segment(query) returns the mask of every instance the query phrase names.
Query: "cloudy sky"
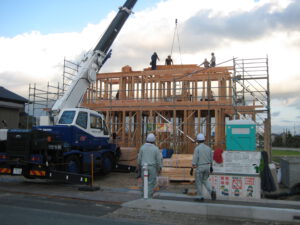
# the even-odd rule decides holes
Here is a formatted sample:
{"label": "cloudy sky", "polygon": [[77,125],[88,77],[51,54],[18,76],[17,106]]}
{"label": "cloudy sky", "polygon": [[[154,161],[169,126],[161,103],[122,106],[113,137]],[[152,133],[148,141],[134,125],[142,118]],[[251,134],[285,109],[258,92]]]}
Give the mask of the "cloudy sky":
{"label": "cloudy sky", "polygon": [[[243,58],[264,57],[268,56],[269,64],[271,91],[271,106],[273,131],[280,132],[286,128],[296,132],[300,135],[300,70],[298,66],[300,55],[300,0],[201,0],[138,0],[134,9],[135,13],[128,20],[113,45],[113,56],[102,69],[103,72],[119,71],[122,66],[131,65],[135,71],[149,66],[150,56],[156,50],[162,59],[170,54],[175,26],[174,20],[178,19],[177,31],[180,45],[175,41],[173,52],[174,63],[199,64],[214,51],[217,57],[217,63],[225,61],[234,57]],[[50,0],[0,0],[0,85],[25,97],[28,97],[28,85],[35,83],[39,85],[45,85],[48,81],[54,83],[61,80],[63,62],[64,58],[74,61],[78,61],[83,53],[94,47],[100,37],[116,13],[119,6],[123,4],[125,0],[102,1],[92,0]]]}

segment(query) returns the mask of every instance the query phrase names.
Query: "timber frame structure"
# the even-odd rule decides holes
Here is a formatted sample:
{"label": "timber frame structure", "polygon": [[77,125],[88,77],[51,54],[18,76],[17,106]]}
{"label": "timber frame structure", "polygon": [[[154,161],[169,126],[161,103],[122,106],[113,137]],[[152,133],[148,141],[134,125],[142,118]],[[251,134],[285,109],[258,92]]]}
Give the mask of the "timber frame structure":
{"label": "timber frame structure", "polygon": [[153,131],[156,135],[158,148],[174,149],[175,153],[192,153],[195,146],[194,139],[197,133],[201,132],[205,134],[207,143],[214,148],[219,147],[225,149],[225,125],[227,120],[241,118],[251,119],[257,123],[258,140],[264,143],[264,149],[269,152],[270,148],[270,107],[268,58],[250,59],[237,59],[233,58],[231,66],[219,66],[211,68],[204,68],[193,64],[185,65],[157,66],[156,71],[146,67],[143,71],[133,71],[130,66],[123,67],[122,72],[106,73],[98,73],[96,82],[87,91],[83,101],[82,106],[104,113],[110,131],[117,134],[119,146],[139,148],[143,144],[147,134]]}

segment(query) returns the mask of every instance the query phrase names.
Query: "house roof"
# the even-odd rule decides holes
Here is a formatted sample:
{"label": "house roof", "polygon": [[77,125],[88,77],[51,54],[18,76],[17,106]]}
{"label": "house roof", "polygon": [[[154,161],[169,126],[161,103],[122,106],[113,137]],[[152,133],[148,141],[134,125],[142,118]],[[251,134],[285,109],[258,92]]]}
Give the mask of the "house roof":
{"label": "house roof", "polygon": [[27,99],[8,90],[1,86],[0,87],[0,100],[10,101],[14,102],[23,103],[29,102],[28,101]]}

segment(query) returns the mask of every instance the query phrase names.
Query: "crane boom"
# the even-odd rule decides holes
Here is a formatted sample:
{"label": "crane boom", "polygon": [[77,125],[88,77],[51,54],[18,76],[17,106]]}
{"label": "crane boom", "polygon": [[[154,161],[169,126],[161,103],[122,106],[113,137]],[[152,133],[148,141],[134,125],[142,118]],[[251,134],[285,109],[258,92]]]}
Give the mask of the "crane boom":
{"label": "crane boom", "polygon": [[114,18],[93,51],[89,52],[84,58],[78,72],[72,82],[68,89],[61,98],[56,101],[52,108],[52,112],[57,115],[60,110],[67,108],[73,108],[79,106],[86,91],[92,82],[96,81],[96,75],[97,73],[105,62],[108,56],[110,47],[117,36],[122,27],[131,13],[132,9],[137,1],[138,0],[126,0],[123,6],[119,8],[119,11]]}

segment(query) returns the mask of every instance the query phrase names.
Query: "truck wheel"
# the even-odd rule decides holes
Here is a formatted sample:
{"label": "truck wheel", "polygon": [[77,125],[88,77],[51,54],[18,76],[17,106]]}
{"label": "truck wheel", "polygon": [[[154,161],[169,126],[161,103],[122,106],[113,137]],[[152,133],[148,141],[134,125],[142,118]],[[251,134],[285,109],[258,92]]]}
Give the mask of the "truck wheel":
{"label": "truck wheel", "polygon": [[113,161],[112,156],[108,155],[104,155],[102,161],[102,168],[101,172],[104,174],[107,174],[113,170]]}
{"label": "truck wheel", "polygon": [[72,156],[67,157],[66,161],[65,162],[66,166],[66,170],[67,172],[76,173],[80,173],[80,164],[79,160],[77,156],[72,155]]}

